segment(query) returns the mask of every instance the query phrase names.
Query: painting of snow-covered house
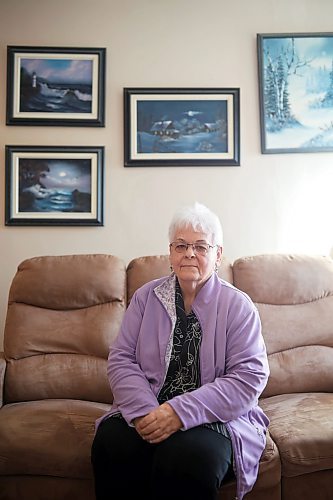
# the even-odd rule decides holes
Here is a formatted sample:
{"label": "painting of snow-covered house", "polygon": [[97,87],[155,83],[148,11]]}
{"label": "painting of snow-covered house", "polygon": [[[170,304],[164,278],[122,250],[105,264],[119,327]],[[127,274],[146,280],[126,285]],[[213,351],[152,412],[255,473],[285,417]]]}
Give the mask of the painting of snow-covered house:
{"label": "painting of snow-covered house", "polygon": [[[227,137],[225,124],[227,120],[227,106],[226,101],[204,101],[178,100],[172,101],[168,100],[148,101],[144,100],[138,102],[138,122],[137,126],[138,142],[138,151],[142,153],[153,153],[182,152],[193,153],[208,150],[221,153],[227,151]],[[208,123],[214,123],[214,126],[207,127]]]}
{"label": "painting of snow-covered house", "polygon": [[217,89],[194,89],[190,88],[176,89],[142,88],[124,88],[125,148],[125,166],[146,165],[152,166],[175,165],[239,165],[239,88]]}

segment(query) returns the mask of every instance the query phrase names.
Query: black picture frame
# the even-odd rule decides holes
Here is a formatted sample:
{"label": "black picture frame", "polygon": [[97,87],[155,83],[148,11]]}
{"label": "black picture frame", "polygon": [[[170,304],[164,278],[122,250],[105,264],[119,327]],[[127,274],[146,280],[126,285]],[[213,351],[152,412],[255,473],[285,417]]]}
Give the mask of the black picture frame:
{"label": "black picture frame", "polygon": [[333,39],[333,33],[267,33],[257,35],[258,75],[259,85],[260,127],[261,150],[262,154],[333,152],[333,146]]}
{"label": "black picture frame", "polygon": [[104,154],[104,146],[17,146],[7,145],[5,149],[5,226],[103,226]]}
{"label": "black picture frame", "polygon": [[124,167],[157,166],[240,166],[240,88],[124,88]]}
{"label": "black picture frame", "polygon": [[78,126],[105,127],[105,82],[106,48],[53,47],[31,46],[7,46],[7,86],[6,125],[61,126]]}

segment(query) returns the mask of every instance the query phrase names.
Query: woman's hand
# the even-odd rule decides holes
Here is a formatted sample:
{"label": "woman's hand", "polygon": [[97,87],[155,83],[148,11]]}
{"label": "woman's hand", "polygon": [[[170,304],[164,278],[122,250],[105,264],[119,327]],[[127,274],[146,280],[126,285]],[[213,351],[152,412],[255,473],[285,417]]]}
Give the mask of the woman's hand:
{"label": "woman's hand", "polygon": [[155,444],[161,442],[166,439],[172,434],[177,431],[182,427],[182,422],[171,406],[166,402],[155,409],[145,416],[134,419],[134,424],[137,431],[142,438],[150,443]]}

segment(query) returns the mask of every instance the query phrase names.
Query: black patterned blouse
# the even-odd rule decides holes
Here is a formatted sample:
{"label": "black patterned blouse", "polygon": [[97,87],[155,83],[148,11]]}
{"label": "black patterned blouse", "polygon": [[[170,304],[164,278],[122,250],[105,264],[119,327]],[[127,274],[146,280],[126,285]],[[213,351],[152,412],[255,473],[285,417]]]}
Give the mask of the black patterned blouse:
{"label": "black patterned blouse", "polygon": [[[202,336],[202,332],[200,324],[193,310],[187,316],[186,314],[181,289],[178,280],[176,280],[175,301],[177,318],[174,333],[170,362],[165,381],[158,395],[158,400],[160,404],[176,396],[193,390],[201,386],[199,353]],[[202,425],[218,432],[229,438],[228,432],[225,426],[222,422],[215,422]]]}

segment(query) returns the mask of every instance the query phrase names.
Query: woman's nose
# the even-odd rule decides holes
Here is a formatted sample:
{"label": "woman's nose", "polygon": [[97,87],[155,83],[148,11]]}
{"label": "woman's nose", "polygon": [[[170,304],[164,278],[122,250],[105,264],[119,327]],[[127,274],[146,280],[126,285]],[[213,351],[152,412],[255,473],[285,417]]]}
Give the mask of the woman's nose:
{"label": "woman's nose", "polygon": [[186,252],[186,256],[191,256],[189,257],[195,256],[195,254],[194,250],[193,245],[189,244],[187,246]]}

